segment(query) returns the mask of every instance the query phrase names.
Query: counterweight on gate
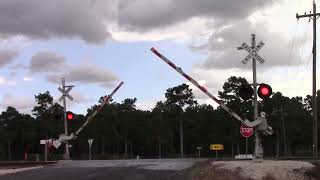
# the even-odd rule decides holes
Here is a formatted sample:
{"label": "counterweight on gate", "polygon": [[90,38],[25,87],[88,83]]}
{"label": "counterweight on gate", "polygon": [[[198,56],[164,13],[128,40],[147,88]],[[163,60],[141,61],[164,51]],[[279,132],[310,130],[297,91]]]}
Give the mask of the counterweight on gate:
{"label": "counterweight on gate", "polygon": [[151,49],[151,51],[156,55],[174,69],[180,74],[197,87],[204,93],[217,103],[225,110],[234,117],[241,123],[247,126],[252,127],[259,125],[262,121],[259,119],[256,120],[252,122],[246,119],[244,120],[238,115],[229,108],[220,100],[215,97],[196,81],[188,75],[187,74],[183,72],[181,68],[176,66],[175,64],[163,55],[157,51],[153,46]]}

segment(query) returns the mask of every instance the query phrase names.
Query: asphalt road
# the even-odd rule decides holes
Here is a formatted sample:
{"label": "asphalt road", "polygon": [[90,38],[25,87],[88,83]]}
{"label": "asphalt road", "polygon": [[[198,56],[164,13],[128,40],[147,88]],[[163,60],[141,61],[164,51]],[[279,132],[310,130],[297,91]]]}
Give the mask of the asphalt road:
{"label": "asphalt road", "polygon": [[205,160],[193,159],[168,159],[166,160],[132,160],[90,161],[63,161],[53,165],[48,165],[41,168],[28,171],[11,174],[1,175],[0,180],[94,180],[158,180],[175,180],[186,179],[182,171],[189,168],[196,162]]}

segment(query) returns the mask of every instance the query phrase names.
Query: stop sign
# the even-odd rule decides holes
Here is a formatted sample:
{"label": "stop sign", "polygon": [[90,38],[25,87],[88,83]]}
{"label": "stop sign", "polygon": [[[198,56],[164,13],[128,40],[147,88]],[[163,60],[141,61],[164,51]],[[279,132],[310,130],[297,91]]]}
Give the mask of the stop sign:
{"label": "stop sign", "polygon": [[253,132],[253,128],[252,127],[244,126],[246,125],[241,125],[240,130],[241,135],[244,137],[248,137],[252,136]]}

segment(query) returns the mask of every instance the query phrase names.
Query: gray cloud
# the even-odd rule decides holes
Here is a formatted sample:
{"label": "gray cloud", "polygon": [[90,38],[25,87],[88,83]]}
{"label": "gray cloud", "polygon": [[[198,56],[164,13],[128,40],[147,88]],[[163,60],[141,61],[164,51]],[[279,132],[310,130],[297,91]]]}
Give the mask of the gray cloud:
{"label": "gray cloud", "polygon": [[[250,60],[246,66],[240,62],[249,54],[245,50],[237,51],[237,47],[241,46],[242,42],[245,42],[249,45],[251,45],[251,33],[256,34],[256,41],[258,44],[261,40],[265,43],[264,47],[257,53],[267,61],[263,64],[258,66],[263,68],[267,68],[271,66],[283,66],[294,65],[298,64],[299,60],[299,51],[295,51],[294,50],[290,58],[290,52],[287,47],[291,47],[291,40],[279,34],[268,31],[268,28],[263,24],[251,24],[248,20],[238,21],[238,22],[223,30],[215,33],[211,35],[207,44],[191,48],[196,51],[199,51],[197,50],[206,51],[209,53],[208,58],[199,66],[205,69],[228,69],[232,68],[247,69],[251,69],[251,62]],[[296,44],[300,42],[296,40]]]}
{"label": "gray cloud", "polygon": [[18,35],[22,35],[34,39],[65,38],[78,38],[88,42],[97,44],[102,43],[111,36],[106,27],[106,23],[111,21],[114,18],[115,14],[116,1],[110,0],[83,0],[80,2],[77,0],[59,1],[51,0],[35,0],[31,1],[19,0],[0,0],[0,36],[7,37]]}
{"label": "gray cloud", "polygon": [[12,106],[18,109],[19,110],[31,110],[35,103],[33,99],[32,98],[22,97],[7,93],[7,94],[4,95],[0,104],[1,105],[1,109],[4,109],[8,107],[8,106]]}
{"label": "gray cloud", "polygon": [[4,67],[4,66],[13,62],[17,57],[19,53],[17,50],[0,50],[0,68]]}
{"label": "gray cloud", "polygon": [[[77,91],[80,89],[74,88],[69,94],[75,99],[72,101],[68,101],[68,107],[72,109],[73,108],[77,106],[82,107],[85,105],[86,106],[94,103],[97,102],[92,96],[86,96],[90,94],[87,94],[80,91]],[[61,96],[61,95],[60,91],[57,92],[59,93],[54,96],[54,101],[60,103],[58,104],[63,105],[63,102],[61,101],[59,101],[59,99]]]}
{"label": "gray cloud", "polygon": [[18,73],[20,68],[21,69],[28,69],[29,67],[24,65],[20,63],[13,65],[10,67],[11,71],[9,75],[12,77],[15,77]]}
{"label": "gray cloud", "polygon": [[74,101],[72,102],[80,104],[81,103],[87,103],[92,102],[95,100],[91,97],[88,97],[86,94],[79,91],[73,91],[71,92],[72,96],[73,98],[74,96]]}
{"label": "gray cloud", "polygon": [[19,63],[17,64],[16,64],[10,67],[10,69],[14,70],[23,69],[28,69],[28,67],[20,63]]}
{"label": "gray cloud", "polygon": [[81,83],[90,84],[97,84],[103,86],[109,87],[114,85],[119,79],[113,72],[107,70],[92,64],[84,64],[76,66],[70,68],[70,72],[66,72],[61,74],[49,74],[46,79],[50,82],[55,83],[59,83],[60,85],[61,79],[62,77],[67,78],[65,79],[69,82]]}
{"label": "gray cloud", "polygon": [[267,0],[263,1],[259,0],[243,0],[239,1],[229,0],[203,0],[199,1],[193,0],[154,0],[120,0],[119,7],[119,14],[118,19],[120,27],[130,30],[142,32],[169,25],[186,20],[192,17],[207,17],[227,20],[242,19],[246,17],[256,10],[272,4],[275,0]]}
{"label": "gray cloud", "polygon": [[52,72],[57,72],[62,66],[63,68],[66,61],[64,57],[51,52],[38,52],[38,53],[34,55],[31,59],[29,68],[31,73],[35,73]]}
{"label": "gray cloud", "polygon": [[118,24],[120,30],[142,32],[146,32],[187,21],[191,18],[196,17],[204,17],[208,19],[213,19],[216,24],[230,20],[232,21],[245,18],[253,12],[259,9],[267,7],[273,4],[273,2],[278,0],[244,0],[240,1],[228,0],[203,0],[199,1],[193,0],[105,0],[82,0],[80,4],[78,0],[59,1],[51,0],[35,0],[31,1],[19,0],[2,0],[0,3],[0,38],[7,38],[17,36],[21,36],[33,39],[39,39],[44,40],[54,38],[82,39],[87,42],[97,44],[101,44],[112,37],[110,30]]}

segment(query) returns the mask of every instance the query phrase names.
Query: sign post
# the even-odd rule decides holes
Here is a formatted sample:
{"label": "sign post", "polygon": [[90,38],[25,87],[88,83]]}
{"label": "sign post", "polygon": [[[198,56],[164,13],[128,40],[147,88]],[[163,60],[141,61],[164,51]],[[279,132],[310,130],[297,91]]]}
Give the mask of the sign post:
{"label": "sign post", "polygon": [[47,144],[49,143],[45,142],[45,147],[44,145],[45,149],[45,154],[44,157],[45,155],[44,160],[46,163],[48,159],[48,150],[47,146],[48,148]]}
{"label": "sign post", "polygon": [[218,157],[218,151],[220,151],[224,150],[224,148],[223,144],[211,144],[210,146],[210,150],[211,150],[215,151],[216,155],[216,160]]}
{"label": "sign post", "polygon": [[247,158],[248,153],[248,138],[246,136],[246,160],[248,157]]}
{"label": "sign post", "polygon": [[200,154],[201,156],[200,152],[202,148],[203,147],[197,147],[198,153],[198,158],[200,158]]}
{"label": "sign post", "polygon": [[247,160],[248,150],[248,138],[252,136],[253,132],[253,128],[252,127],[244,126],[246,125],[241,125],[240,130],[240,134],[244,137],[246,138],[246,158]]}
{"label": "sign post", "polygon": [[48,155],[48,145],[49,143],[51,147],[52,141],[52,139],[46,139],[44,140],[40,140],[40,144],[44,145],[44,161],[47,161],[48,157],[47,159]]}
{"label": "sign post", "polygon": [[89,160],[91,160],[91,149],[93,141],[93,139],[88,139],[89,149]]}

